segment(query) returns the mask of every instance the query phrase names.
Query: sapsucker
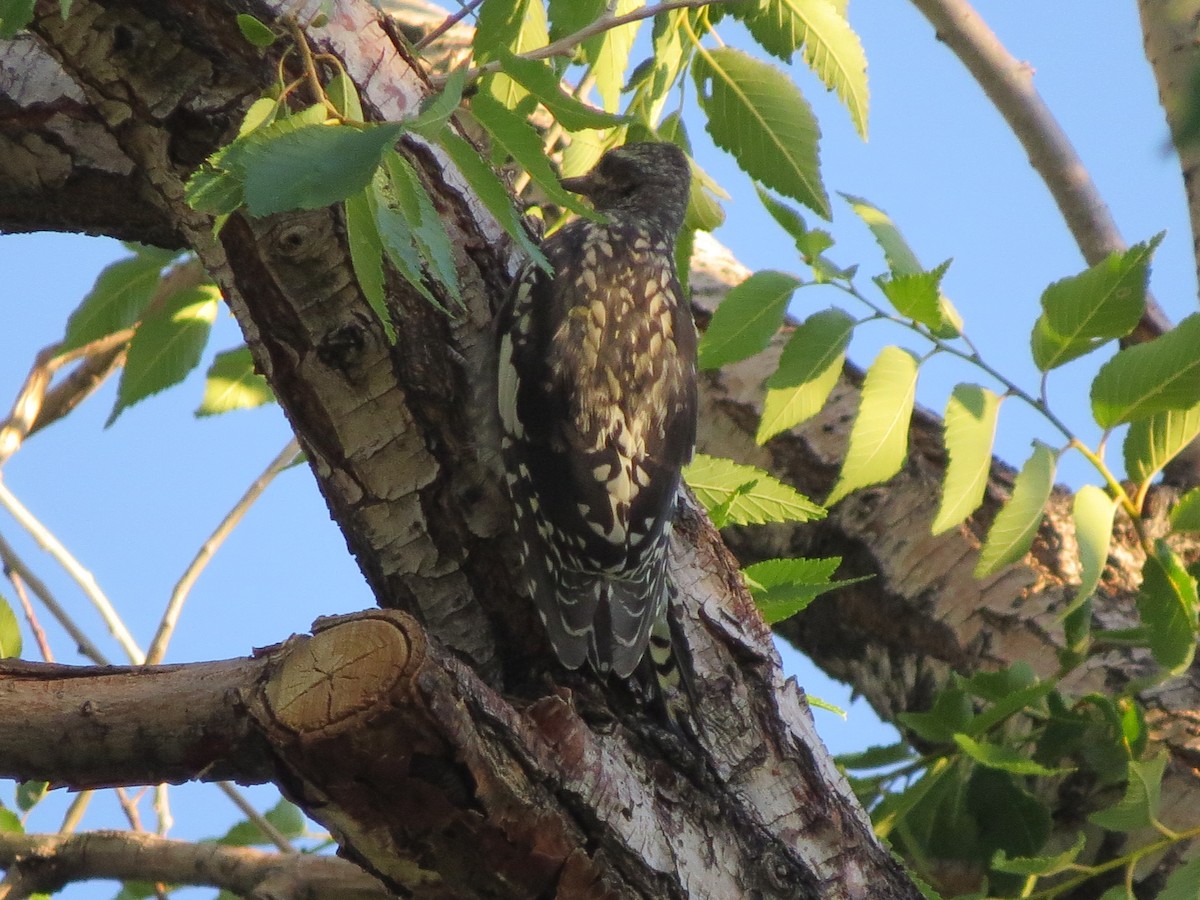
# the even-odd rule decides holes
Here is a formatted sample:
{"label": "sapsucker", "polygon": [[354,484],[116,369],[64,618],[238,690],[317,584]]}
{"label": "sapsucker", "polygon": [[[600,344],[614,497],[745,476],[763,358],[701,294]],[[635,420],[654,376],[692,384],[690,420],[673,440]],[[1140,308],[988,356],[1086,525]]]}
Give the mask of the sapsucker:
{"label": "sapsucker", "polygon": [[530,264],[520,274],[498,319],[499,407],[504,430],[503,455],[521,543],[523,574],[557,655],[565,666],[577,669],[587,658],[598,672],[628,677],[642,659],[656,621],[661,625],[672,586],[665,565],[682,466],[690,460],[695,442],[697,406],[694,323],[676,275],[674,248],[689,200],[690,170],[685,154],[668,143],[636,143],[608,151],[588,175],[563,180],[565,188],[586,196],[607,221],[572,220],[541,245],[554,274]]}

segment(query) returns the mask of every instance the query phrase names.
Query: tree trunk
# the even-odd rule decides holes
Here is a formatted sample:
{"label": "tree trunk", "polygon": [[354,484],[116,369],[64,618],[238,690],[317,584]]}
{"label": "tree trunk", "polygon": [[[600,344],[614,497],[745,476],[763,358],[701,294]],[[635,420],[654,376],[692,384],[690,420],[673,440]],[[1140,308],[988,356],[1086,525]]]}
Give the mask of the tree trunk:
{"label": "tree trunk", "polygon": [[[0,48],[0,229],[87,231],[193,250],[220,286],[305,451],[319,486],[384,611],[327,623],[250,661],[142,670],[96,670],[18,664],[0,668],[7,721],[28,720],[20,745],[0,751],[0,774],[89,785],[219,777],[273,781],[336,836],[342,851],[400,894],[427,897],[917,897],[917,891],[872,834],[870,824],[816,737],[799,688],[782,678],[770,636],[741,585],[736,564],[700,511],[681,502],[671,558],[686,608],[682,624],[696,692],[695,735],[685,738],[659,728],[622,686],[558,668],[530,608],[514,591],[514,538],[497,468],[490,319],[520,259],[438,149],[408,134],[399,148],[418,169],[454,241],[467,307],[453,318],[441,315],[396,277],[387,286],[400,337],[391,347],[354,278],[339,210],[299,211],[256,219],[235,213],[214,238],[212,220],[183,203],[183,182],[205,157],[234,135],[244,110],[273,82],[287,38],[263,52],[241,38],[234,14],[246,11],[284,31],[286,3],[76,1],[64,20],[57,3],[39,2],[32,34]],[[431,88],[394,23],[382,22],[368,2],[339,2],[327,26],[307,32],[313,48],[338,58],[359,89],[369,116],[397,121],[412,115]],[[71,760],[29,750],[67,730],[98,740]],[[191,691],[183,724],[144,696],[181,697]],[[740,402],[714,382],[709,405]]]}

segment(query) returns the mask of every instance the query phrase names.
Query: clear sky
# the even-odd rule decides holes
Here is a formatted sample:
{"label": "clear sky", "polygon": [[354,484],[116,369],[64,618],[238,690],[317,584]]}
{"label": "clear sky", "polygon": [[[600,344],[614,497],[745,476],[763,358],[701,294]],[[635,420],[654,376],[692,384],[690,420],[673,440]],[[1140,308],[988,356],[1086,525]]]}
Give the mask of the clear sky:
{"label": "clear sky", "polygon": [[[849,12],[868,53],[871,88],[870,141],[859,140],[845,112],[806,70],[796,73],[821,122],[823,171],[827,189],[864,196],[888,211],[928,267],[954,258],[943,287],[965,317],[967,331],[994,363],[1030,387],[1037,387],[1026,347],[1039,296],[1048,283],[1085,267],[1053,203],[998,114],[925,20],[908,3],[858,1]],[[3,470],[4,481],[95,575],[145,648],[172,587],[204,539],[290,436],[276,407],[197,421],[191,416],[204,388],[198,373],[184,385],[129,410],[107,431],[103,427],[116,392],[111,383],[67,421],[32,439]],[[1159,301],[1176,320],[1196,309],[1196,287],[1181,182],[1141,44],[1134,5],[1089,0],[987,0],[977,6],[1014,54],[1036,69],[1035,83],[1070,135],[1130,244],[1168,230],[1153,267],[1152,287]],[[285,472],[216,556],[195,587],[168,662],[238,656],[307,628],[315,616],[366,607],[372,600],[305,468]],[[0,236],[6,319],[0,327],[0,405],[7,409],[37,349],[61,338],[65,320],[102,266],[125,252],[116,242],[66,236]],[[788,240],[759,209],[743,175],[707,142],[700,118],[687,122],[700,162],[734,197],[718,237],[751,267],[802,271]],[[847,721],[818,710],[817,727],[835,753],[893,739],[864,706],[788,650],[784,665],[811,692],[851,710]],[[183,837],[219,835],[237,816],[209,786],[172,789],[180,824],[172,834]],[[71,582],[2,512],[0,530],[93,635],[104,631]],[[829,254],[842,265],[860,264],[862,287],[883,270],[882,258],[865,229],[839,199],[831,227],[839,245]],[[1054,435],[1010,401],[1003,409],[998,454],[1018,465],[1035,436],[1056,443]],[[1084,428],[1086,383],[1096,365],[1084,360],[1052,381],[1052,395],[1070,422]],[[939,411],[953,382],[983,376],[939,363],[923,373],[920,400]],[[855,338],[851,357],[865,365],[883,343],[898,340],[920,351],[907,337],[880,329]],[[842,298],[818,287],[800,291],[791,311],[801,317]],[[235,323],[222,313],[213,332],[209,356],[240,342]],[[59,662],[82,662],[52,626],[49,632]],[[108,801],[97,801],[107,812],[85,819],[85,827],[119,824]],[[1090,477],[1082,466],[1068,465],[1059,477],[1077,485]],[[54,814],[35,819],[34,828],[55,829],[62,805],[53,803]],[[83,886],[70,897],[109,896],[107,889]],[[187,813],[193,798],[205,800],[206,813],[194,819]],[[100,640],[114,661],[124,661],[112,641]],[[25,655],[34,659],[37,650],[27,638]],[[15,600],[6,582],[0,592]]]}

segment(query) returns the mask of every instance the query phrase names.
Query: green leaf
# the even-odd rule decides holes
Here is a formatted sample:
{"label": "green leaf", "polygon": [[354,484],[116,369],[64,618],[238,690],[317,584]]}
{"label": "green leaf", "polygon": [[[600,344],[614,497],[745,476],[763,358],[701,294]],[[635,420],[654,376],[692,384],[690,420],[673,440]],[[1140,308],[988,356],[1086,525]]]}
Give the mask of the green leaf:
{"label": "green leaf", "polygon": [[1060,620],[1065,618],[1091,597],[1097,586],[1107,561],[1117,501],[1095,485],[1085,485],[1075,494],[1072,511],[1081,567],[1081,583],[1071,604],[1059,615]]}
{"label": "green leaf", "polygon": [[1200,354],[1195,353],[1200,341],[1200,313],[1194,313],[1181,321],[1174,329],[1151,341],[1123,349],[1103,366],[1092,383],[1091,398],[1093,415],[1098,424],[1106,429],[1169,409],[1188,409],[1200,403]]}
{"label": "green leaf", "polygon": [[316,209],[344,200],[366,187],[379,165],[383,152],[394,144],[404,127],[399,123],[356,125],[308,125],[288,133],[261,139],[252,138],[241,155],[246,205],[251,215],[262,216],[293,209]]}
{"label": "green leaf", "polygon": [[[274,807],[263,814],[263,818],[284,836],[293,839],[302,836],[304,832],[304,817],[298,808],[289,802],[281,799]],[[245,820],[236,824],[222,837],[217,839],[216,843],[228,846],[249,846],[273,843],[255,822]]]}
{"label": "green leaf", "polygon": [[876,282],[885,296],[900,315],[924,325],[932,331],[937,331],[945,326],[941,301],[940,283],[950,263],[947,261],[934,270],[877,278]]}
{"label": "green leaf", "polygon": [[274,396],[264,377],[255,370],[255,364],[249,349],[244,346],[216,354],[207,374],[203,400],[195,415],[201,417],[219,414],[238,409],[254,408],[274,401]]}
{"label": "green leaf", "polygon": [[620,124],[626,119],[585,104],[563,90],[560,75],[545,62],[520,58],[503,48],[499,48],[496,52],[502,67],[502,71],[522,86],[549,110],[556,120],[569,132],[587,129],[600,129]]}
{"label": "green leaf", "polygon": [[702,369],[713,369],[745,359],[765,349],[773,335],[778,331],[792,295],[801,282],[793,276],[772,270],[764,270],[755,273],[729,291],[714,313],[707,329],[701,338],[698,349],[698,366]]}
{"label": "green leaf", "polygon": [[28,25],[32,20],[34,12],[35,0],[0,0],[0,39],[9,40]]}
{"label": "green leaf", "polygon": [[1162,238],[1161,234],[1148,242],[1139,244],[1123,253],[1115,253],[1078,275],[1058,281],[1047,288],[1041,299],[1043,311],[1034,327],[1031,344],[1034,361],[1041,371],[1048,371],[1131,332],[1141,318],[1144,307],[1149,260]]}
{"label": "green leaf", "polygon": [[407,129],[431,139],[436,139],[446,126],[450,118],[461,106],[466,77],[466,67],[461,67],[451,71],[447,76],[441,92],[425,100],[418,115],[404,122]]}
{"label": "green leaf", "polygon": [[1200,857],[1190,860],[1173,871],[1167,880],[1163,888],[1158,894],[1156,900],[1193,900],[1200,895]]}
{"label": "green leaf", "polygon": [[514,113],[486,94],[480,94],[472,99],[471,110],[477,120],[499,146],[522,167],[554,203],[590,219],[596,219],[596,213],[576,196],[562,187],[545,152],[541,138],[525,118]]}
{"label": "green leaf", "polygon": [[45,781],[24,781],[17,785],[15,797],[17,807],[23,812],[27,812],[39,803],[49,792],[49,783]]}
{"label": "green leaf", "polygon": [[163,264],[161,258],[134,256],[111,264],[100,273],[93,287],[68,319],[65,335],[60,352],[72,350],[132,326],[137,322],[150,302],[159,283]]}
{"label": "green leaf", "polygon": [[1052,490],[1057,459],[1053,449],[1035,440],[1034,451],[1016,478],[1011,496],[998,513],[988,533],[974,572],[976,578],[983,578],[1020,559],[1028,552],[1042,520],[1043,510]]}
{"label": "green leaf", "polygon": [[412,229],[413,236],[426,268],[454,301],[462,306],[462,297],[455,259],[454,247],[442,221],[424,186],[413,167],[404,157],[392,150],[384,153],[384,162],[398,211],[406,217]]}
{"label": "green leaf", "polygon": [[22,649],[22,641],[18,619],[7,599],[0,593],[0,659],[20,657]]}
{"label": "green leaf", "polygon": [[105,426],[110,426],[123,410],[145,398],[181,381],[199,362],[218,308],[221,293],[214,285],[208,284],[178,292],[148,311],[131,340],[118,388],[118,397]]}
{"label": "green leaf", "polygon": [[1137,597],[1137,605],[1142,621],[1148,628],[1148,643],[1155,660],[1170,673],[1177,675],[1187,670],[1194,656],[1196,643],[1197,612],[1200,607],[1195,580],[1186,570],[1172,550],[1161,540],[1157,543],[1155,554],[1147,557],[1142,569],[1142,582]]}
{"label": "green leaf", "polygon": [[756,436],[756,442],[761,445],[775,435],[811,418],[822,408],[843,370],[846,350],[856,323],[855,319],[840,309],[833,308],[815,313],[795,330],[782,351],[777,369],[768,379],[762,416]]}
{"label": "green leaf", "polygon": [[938,694],[931,709],[926,712],[902,712],[897,714],[897,719],[902,726],[910,730],[923,740],[939,744],[947,744],[953,742],[955,735],[964,732],[967,728],[973,715],[972,703],[964,690],[958,686],[952,686],[944,689]]}
{"label": "green leaf", "polygon": [[1041,849],[1050,833],[1052,823],[1049,810],[1045,802],[1024,789],[1012,774],[992,767],[977,766],[971,773],[963,804],[971,813],[978,826],[980,855],[987,861],[1000,849],[1012,855],[1029,855]]}
{"label": "green leaf", "polygon": [[257,47],[264,48],[271,46],[277,38],[274,32],[266,25],[252,15],[243,13],[236,16],[236,23],[244,38],[251,44]]}
{"label": "green leaf", "polygon": [[1126,791],[1122,799],[1112,807],[1092,813],[1088,818],[1093,824],[1111,831],[1129,832],[1152,826],[1158,814],[1162,779],[1167,761],[1167,755],[1163,754],[1144,762],[1129,760]]}
{"label": "green leaf", "polygon": [[981,765],[1018,775],[1047,776],[1063,774],[1073,770],[1049,768],[1041,765],[1011,747],[988,743],[981,743],[962,733],[955,733],[952,739],[964,753]]}
{"label": "green leaf", "polygon": [[954,389],[948,401],[944,418],[945,444],[949,456],[939,508],[931,527],[932,534],[939,534],[963,522],[982,503],[991,468],[993,447],[1001,398],[990,390],[973,384],[959,384]]}
{"label": "green leaf", "polygon": [[344,71],[339,70],[335,76],[325,86],[326,95],[335,108],[343,117],[358,122],[363,122],[365,118],[357,88],[353,82]]}
{"label": "green leaf", "polygon": [[999,849],[991,862],[991,868],[996,871],[1011,874],[1029,876],[1049,876],[1063,872],[1070,868],[1087,844],[1087,835],[1082,831],[1077,834],[1076,842],[1070,848],[1054,855],[1009,858],[1003,849]]}
{"label": "green leaf", "polygon": [[[487,0],[480,10],[473,40],[475,63],[479,64],[497,58],[498,50],[505,49],[515,54],[522,54],[546,45],[549,39],[545,8],[541,0]],[[486,79],[485,89],[505,108],[514,109],[527,95],[526,90],[503,73]]]}
{"label": "green leaf", "polygon": [[[426,284],[423,262],[414,231],[414,224],[401,208],[388,172],[382,169],[376,173],[372,183],[372,193],[369,208],[374,214],[374,221],[386,256],[398,273],[428,302],[444,312],[445,308],[434,295]],[[385,307],[375,310],[383,322],[390,323],[390,314]]]}
{"label": "green leaf", "polygon": [[904,741],[898,741],[892,744],[883,746],[872,746],[863,751],[840,754],[834,757],[835,763],[846,770],[868,770],[888,767],[908,762],[916,756],[910,745]]}
{"label": "green leaf", "polygon": [[747,567],[742,570],[750,593],[767,623],[774,624],[791,617],[806,608],[817,596],[839,587],[865,580],[865,577],[830,582],[833,573],[841,563],[841,557],[820,559],[795,558],[766,560]]}
{"label": "green leaf", "polygon": [[1162,411],[1130,423],[1123,446],[1124,463],[1128,477],[1140,485],[1150,481],[1200,433],[1200,403],[1187,409]]}
{"label": "green leaf", "polygon": [[[642,22],[638,20],[608,30],[583,42],[582,48],[584,55],[591,63],[591,72],[604,107],[608,112],[616,112],[620,105],[620,97],[631,50]],[[643,6],[644,0],[616,0],[615,5],[610,4],[612,14],[618,17]]]}
{"label": "green leaf", "polygon": [[531,240],[523,223],[516,213],[507,189],[494,172],[471,145],[448,129],[439,134],[438,142],[451,158],[459,171],[480,200],[505,231],[540,268],[550,271],[549,264],[535,242]]}
{"label": "green leaf", "polygon": [[825,505],[830,506],[859,488],[885,481],[901,470],[907,454],[909,426],[914,404],[918,373],[918,361],[909,351],[890,346],[883,348],[867,372],[863,384],[859,411],[851,428],[848,447],[841,471]]}
{"label": "green leaf", "polygon": [[384,251],[382,239],[376,219],[375,189],[373,185],[345,201],[344,206],[345,221],[352,266],[363,294],[383,327],[389,345],[394,345],[397,337],[385,299],[385,277],[383,267]]}
{"label": "green leaf", "polygon": [[606,0],[550,0],[548,5],[551,39],[557,40],[575,33],[598,19],[605,12]]}
{"label": "green leaf", "polygon": [[692,462],[684,468],[684,479],[708,511],[719,507],[736,491],[738,495],[727,511],[728,523],[737,525],[773,522],[818,520],[825,516],[825,510],[789,486],[763,471],[747,465],[738,464],[726,459],[696,454]]}
{"label": "green leaf", "polygon": [[796,49],[802,49],[805,62],[829,89],[834,91],[845,106],[861,137],[865,140],[867,136],[868,91],[865,54],[857,35],[835,5],[828,0],[766,0],[750,7],[733,4],[728,8],[732,15],[745,20],[748,29],[761,46],[770,53],[790,63]]}
{"label": "green leaf", "polygon": [[773,66],[732,48],[721,48],[701,53],[692,64],[701,106],[707,117],[707,129],[717,145],[730,152],[740,167],[757,181],[808,206],[827,220],[831,214],[828,197],[820,177],[818,158],[819,128],[808,104],[788,76]]}
{"label": "green leaf", "polygon": [[1170,520],[1172,529],[1176,531],[1200,531],[1200,488],[1194,488],[1182,496],[1177,504],[1170,512]]}
{"label": "green leaf", "polygon": [[0,805],[0,832],[19,834],[24,833],[24,829],[18,816],[12,811]]}

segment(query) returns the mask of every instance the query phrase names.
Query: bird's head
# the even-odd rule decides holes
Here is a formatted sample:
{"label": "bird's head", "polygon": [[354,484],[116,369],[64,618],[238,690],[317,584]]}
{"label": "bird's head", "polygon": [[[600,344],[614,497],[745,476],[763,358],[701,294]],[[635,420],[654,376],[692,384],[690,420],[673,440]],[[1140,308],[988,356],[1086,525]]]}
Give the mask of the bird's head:
{"label": "bird's head", "polygon": [[628,212],[661,225],[672,236],[679,232],[687,208],[691,178],[690,168],[686,155],[674,144],[662,142],[631,143],[611,150],[603,155],[595,167],[585,175],[563,179],[562,184],[568,190],[586,196],[599,212]]}

